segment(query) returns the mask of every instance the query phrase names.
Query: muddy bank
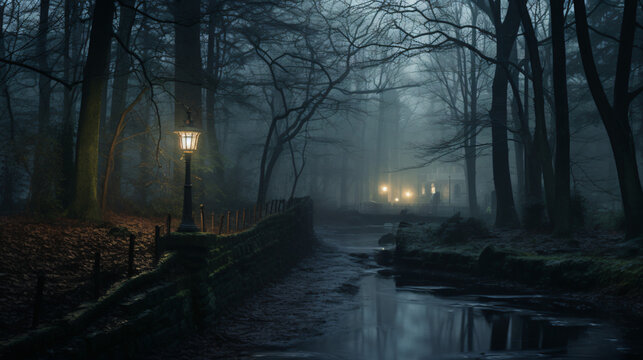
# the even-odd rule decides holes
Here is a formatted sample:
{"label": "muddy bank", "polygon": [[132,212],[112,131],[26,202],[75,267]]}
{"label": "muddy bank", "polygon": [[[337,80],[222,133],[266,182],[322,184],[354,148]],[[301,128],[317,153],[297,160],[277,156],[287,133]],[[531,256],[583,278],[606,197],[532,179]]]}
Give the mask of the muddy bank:
{"label": "muddy bank", "polygon": [[569,297],[591,304],[606,311],[617,311],[643,318],[643,257],[641,253],[641,239],[626,242],[613,234],[582,234],[572,239],[558,239],[540,234],[531,234],[519,231],[489,231],[479,224],[463,219],[450,219],[442,224],[430,223],[400,223],[395,234],[396,247],[392,252],[392,260],[399,271],[419,270],[444,271],[500,282],[505,286],[516,287],[526,286],[564,294]]}

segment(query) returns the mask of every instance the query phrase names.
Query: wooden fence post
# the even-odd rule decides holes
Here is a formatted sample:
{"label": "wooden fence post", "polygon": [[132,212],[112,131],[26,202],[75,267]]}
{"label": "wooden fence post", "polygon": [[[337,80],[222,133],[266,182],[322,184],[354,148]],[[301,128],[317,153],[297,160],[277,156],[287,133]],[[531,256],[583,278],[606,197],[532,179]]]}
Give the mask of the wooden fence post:
{"label": "wooden fence post", "polygon": [[100,253],[101,252],[97,251],[94,256],[93,275],[94,289],[94,298],[99,298],[100,294],[100,262],[101,258]]}
{"label": "wooden fence post", "polygon": [[235,215],[235,232],[239,231],[239,210],[236,210]]}
{"label": "wooden fence post", "polygon": [[245,229],[246,225],[246,210],[244,207],[242,214],[241,228],[242,230]]}
{"label": "wooden fence post", "polygon": [[36,290],[34,300],[34,304],[32,322],[32,328],[36,328],[41,318],[43,300],[43,296],[45,277],[42,272],[38,272],[37,275]]}
{"label": "wooden fence post", "polygon": [[159,259],[159,246],[158,244],[160,236],[160,226],[156,225],[158,226],[155,226],[154,248],[153,257],[153,266],[157,266]]}
{"label": "wooden fence post", "polygon": [[218,234],[222,234],[223,230],[223,225],[225,216],[223,213],[220,217],[220,221],[219,225]]}
{"label": "wooden fence post", "polygon": [[214,233],[216,228],[215,225],[215,214],[213,211],[211,214],[211,223],[212,233]]}
{"label": "wooden fence post", "polygon": [[263,204],[259,203],[255,205],[258,207],[258,215],[257,222],[261,220],[262,216]]}
{"label": "wooden fence post", "polygon": [[204,208],[204,204],[200,204],[200,226],[201,232],[206,232],[205,225],[205,219]]}
{"label": "wooden fence post", "polygon": [[132,277],[134,274],[134,254],[135,236],[134,234],[130,234],[129,240],[128,261],[128,272],[127,274],[128,278]]}
{"label": "wooden fence post", "polygon": [[231,212],[229,209],[227,212],[226,230],[226,234],[230,233],[230,222]]}
{"label": "wooden fence post", "polygon": [[171,232],[171,214],[169,214],[167,215],[166,224],[166,234],[168,234],[168,236]]}

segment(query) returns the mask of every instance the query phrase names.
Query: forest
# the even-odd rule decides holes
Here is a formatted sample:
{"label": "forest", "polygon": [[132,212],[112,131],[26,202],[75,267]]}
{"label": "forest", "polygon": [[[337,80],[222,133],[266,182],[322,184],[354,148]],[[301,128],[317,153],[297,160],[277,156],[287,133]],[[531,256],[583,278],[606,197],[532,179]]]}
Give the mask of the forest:
{"label": "forest", "polygon": [[[203,230],[220,231],[236,209],[261,209],[273,200],[311,197],[320,218],[394,215],[447,218],[454,215],[477,219],[491,230],[517,234],[516,243],[536,233],[564,246],[599,237],[602,242],[643,246],[643,190],[640,171],[643,156],[643,2],[633,0],[81,0],[0,0],[0,238],[8,254],[0,265],[0,272],[12,279],[1,286],[9,294],[28,299],[15,285],[21,275],[57,270],[67,258],[82,259],[87,274],[96,248],[109,254],[109,242],[108,230],[122,226],[138,231],[146,261],[141,270],[153,265],[149,251],[155,225],[167,221],[168,232],[178,218],[193,217]],[[187,129],[198,133],[188,152],[177,134]],[[12,295],[5,295],[2,304],[17,302]],[[3,336],[15,331],[3,324]]]}
{"label": "forest", "polygon": [[422,177],[416,170],[445,162],[464,169],[468,211],[473,216],[484,210],[480,194],[494,191],[495,226],[546,228],[568,237],[579,220],[602,210],[620,215],[629,238],[642,234],[643,200],[639,170],[643,137],[641,71],[640,2],[514,1],[399,2],[393,1],[117,1],[6,1],[2,5],[1,61],[2,81],[2,211],[99,219],[107,212],[165,213],[180,205],[182,163],[173,131],[188,119],[204,132],[194,165],[196,201],[215,209],[277,197],[311,194],[327,207],[354,208],[365,202],[382,200],[377,190],[384,179]]}

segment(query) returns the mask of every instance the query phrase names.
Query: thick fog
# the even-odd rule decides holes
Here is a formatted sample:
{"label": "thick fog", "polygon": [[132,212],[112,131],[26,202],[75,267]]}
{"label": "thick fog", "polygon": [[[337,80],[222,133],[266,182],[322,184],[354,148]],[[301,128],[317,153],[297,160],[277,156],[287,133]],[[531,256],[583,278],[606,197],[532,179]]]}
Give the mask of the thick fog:
{"label": "thick fog", "polygon": [[[3,1],[0,5],[0,109],[3,211],[100,216],[108,211],[148,214],[180,214],[185,163],[175,131],[188,123],[203,131],[192,157],[193,201],[216,213],[273,200],[311,195],[319,209],[373,213],[460,214],[484,217],[499,225],[552,223],[559,196],[569,199],[560,206],[571,209],[571,219],[587,225],[610,213],[630,220],[640,212],[640,172],[643,156],[641,2],[631,1],[562,1],[561,8],[551,9],[548,1],[362,1],[324,0],[254,1],[198,0]],[[563,32],[551,21],[562,16]],[[588,33],[590,52],[581,49]]]}

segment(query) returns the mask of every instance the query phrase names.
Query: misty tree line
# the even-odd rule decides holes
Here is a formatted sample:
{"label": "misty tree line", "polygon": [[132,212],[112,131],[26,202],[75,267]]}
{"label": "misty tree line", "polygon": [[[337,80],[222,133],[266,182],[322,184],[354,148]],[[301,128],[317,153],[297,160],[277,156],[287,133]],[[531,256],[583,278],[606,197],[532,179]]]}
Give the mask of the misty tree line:
{"label": "misty tree line", "polygon": [[[262,203],[278,189],[288,196],[327,188],[329,163],[342,171],[336,186],[341,205],[353,193],[356,202],[372,199],[384,175],[401,166],[390,148],[401,147],[401,133],[415,115],[409,104],[442,108],[448,130],[442,139],[417,143],[421,167],[443,160],[464,162],[470,214],[479,215],[478,161],[490,151],[497,207],[496,226],[538,228],[548,223],[558,235],[571,234],[574,159],[569,152],[576,131],[587,118],[602,122],[615,163],[628,237],[643,233],[643,198],[637,160],[643,145],[640,1],[474,0],[449,1],[339,0],[234,1],[228,0],[86,0],[3,1],[0,7],[0,89],[3,137],[2,209],[22,207],[36,213],[66,212],[70,216],[97,219],[109,210],[177,207],[183,169],[173,129],[190,120],[206,132],[195,159],[197,201],[226,206],[241,198]],[[369,138],[367,126],[376,130]]]}
{"label": "misty tree line", "polygon": [[[236,195],[256,190],[241,187],[236,164],[227,167],[231,176],[225,176],[226,162],[239,162],[248,149],[238,145],[225,160],[219,145],[225,141],[231,126],[248,126],[255,134],[257,127],[267,125],[264,133],[247,136],[245,147],[259,150],[257,202],[265,202],[274,166],[289,151],[295,168],[303,168],[303,145],[299,143],[300,134],[307,133],[313,117],[330,117],[343,101],[329,96],[354,68],[362,66],[356,56],[378,33],[374,16],[364,17],[352,6],[310,1],[98,1],[5,1],[2,5],[2,39],[3,111],[11,145],[3,149],[3,208],[11,209],[17,199],[27,197],[26,209],[40,214],[65,210],[69,216],[97,219],[107,210],[128,209],[130,204],[147,204],[156,195],[159,209],[176,202],[162,200],[179,193],[182,166],[173,129],[186,123],[187,118],[206,132],[197,156],[198,197],[200,201],[233,202]],[[127,176],[131,185],[128,194],[124,194]]]}
{"label": "misty tree line", "polygon": [[[434,54],[428,66],[438,83],[432,90],[446,103],[457,132],[440,142],[420,145],[421,156],[428,163],[442,157],[456,155],[465,162],[470,208],[475,215],[478,207],[476,196],[476,159],[480,146],[477,137],[485,127],[491,127],[491,150],[493,179],[497,202],[495,225],[515,227],[520,224],[509,164],[514,160],[524,226],[531,228],[541,227],[547,219],[556,234],[567,236],[572,232],[572,218],[570,140],[570,100],[578,117],[600,118],[608,136],[616,169],[628,236],[642,233],[643,197],[638,169],[636,148],[640,152],[643,139],[643,118],[641,114],[641,47],[639,2],[635,1],[500,1],[480,1],[453,2],[385,2],[386,11],[401,18],[393,25],[403,34],[402,41],[389,45],[408,57],[428,51]],[[515,160],[509,158],[509,133],[514,147]],[[488,103],[480,103],[481,96],[489,96]],[[575,121],[575,129],[582,127],[582,119]],[[480,79],[488,81],[480,88]]]}

